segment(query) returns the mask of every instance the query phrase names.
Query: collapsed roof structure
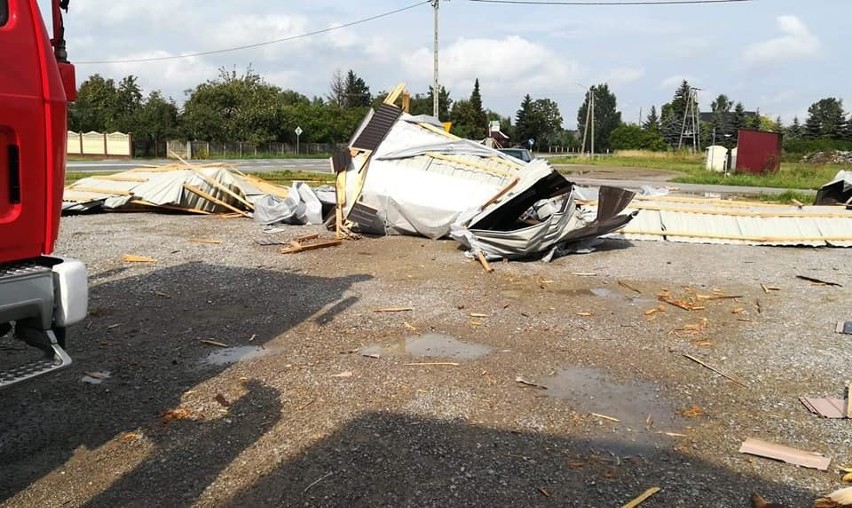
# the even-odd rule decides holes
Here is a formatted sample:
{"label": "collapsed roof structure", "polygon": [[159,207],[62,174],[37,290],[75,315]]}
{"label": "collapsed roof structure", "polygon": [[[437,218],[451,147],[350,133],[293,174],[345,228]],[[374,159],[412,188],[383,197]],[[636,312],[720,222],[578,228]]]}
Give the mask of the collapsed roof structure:
{"label": "collapsed roof structure", "polygon": [[579,209],[571,196],[572,183],[543,160],[525,163],[479,143],[457,137],[445,131],[441,123],[431,117],[409,115],[393,104],[402,89],[398,87],[377,110],[368,113],[346,148],[330,159],[337,176],[336,185],[338,203],[337,222],[338,231],[345,231],[350,225],[361,232],[373,234],[412,234],[435,239],[452,236],[474,252],[491,259],[542,256],[548,258],[569,244],[612,232],[628,223],[635,214],[621,214],[635,194],[622,189],[608,189],[606,203],[595,213]]}
{"label": "collapsed roof structure", "polygon": [[142,167],[115,174],[96,175],[81,179],[66,187],[63,197],[63,213],[76,213],[102,210],[145,211],[160,209],[205,214],[233,214],[247,216],[255,210],[255,204],[261,197],[271,195],[286,199],[290,193],[288,189],[219,164],[191,165],[185,163],[162,166]]}

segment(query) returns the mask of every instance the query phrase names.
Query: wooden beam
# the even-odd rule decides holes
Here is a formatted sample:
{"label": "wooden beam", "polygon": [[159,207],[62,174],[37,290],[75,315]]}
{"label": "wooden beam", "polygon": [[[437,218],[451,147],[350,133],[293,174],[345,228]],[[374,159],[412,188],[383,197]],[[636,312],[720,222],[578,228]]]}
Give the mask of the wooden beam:
{"label": "wooden beam", "polygon": [[429,152],[425,154],[432,158],[445,161],[457,165],[473,169],[506,177],[511,177],[516,175],[512,172],[501,169],[492,167],[479,163],[465,160],[455,157],[433,152]]}
{"label": "wooden beam", "polygon": [[305,245],[301,244],[298,247],[294,246],[281,248],[279,251],[280,253],[285,254],[295,253],[319,249],[325,248],[327,247],[338,246],[342,244],[342,240],[328,240],[326,241],[322,241]]}
{"label": "wooden beam", "polygon": [[243,216],[248,217],[249,215],[248,213],[233,206],[189,184],[183,184],[183,188],[215,204],[219,205],[228,209],[234,212]]}
{"label": "wooden beam", "polygon": [[405,82],[400,82],[402,83],[397,84],[395,88],[390,91],[384,101],[384,104],[393,105],[399,97],[403,92],[405,88]]}
{"label": "wooden beam", "polygon": [[98,194],[114,195],[127,196],[132,196],[133,192],[113,189],[90,187],[72,187],[65,189],[69,191],[84,192]]}
{"label": "wooden beam", "polygon": [[192,168],[193,172],[206,183],[211,186],[224,192],[244,205],[250,210],[254,211],[254,205],[253,205],[223,184],[212,178],[204,174],[199,170]]}
{"label": "wooden beam", "polygon": [[515,176],[512,180],[482,206],[482,210],[486,208],[497,201],[501,198],[513,188],[519,181],[519,177]]}

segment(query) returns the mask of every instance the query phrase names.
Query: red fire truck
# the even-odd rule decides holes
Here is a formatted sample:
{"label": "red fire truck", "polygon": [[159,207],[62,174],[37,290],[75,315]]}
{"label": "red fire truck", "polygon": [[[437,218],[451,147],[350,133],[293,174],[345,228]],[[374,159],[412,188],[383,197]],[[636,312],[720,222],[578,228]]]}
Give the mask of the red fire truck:
{"label": "red fire truck", "polygon": [[67,60],[62,12],[68,8],[68,0],[51,0],[53,37],[49,37],[36,0],[0,0],[0,102],[0,340],[16,339],[43,352],[21,364],[5,365],[4,358],[0,356],[0,388],[70,365],[71,360],[64,350],[66,327],[82,320],[87,312],[88,289],[86,271],[82,262],[52,255],[59,228],[65,172],[67,129],[67,103],[76,99],[75,69]]}

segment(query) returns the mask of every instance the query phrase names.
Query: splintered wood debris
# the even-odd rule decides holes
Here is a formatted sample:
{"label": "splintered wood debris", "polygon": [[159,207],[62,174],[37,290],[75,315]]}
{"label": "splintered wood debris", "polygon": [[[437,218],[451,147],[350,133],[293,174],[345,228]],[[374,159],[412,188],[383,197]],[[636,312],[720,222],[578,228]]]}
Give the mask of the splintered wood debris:
{"label": "splintered wood debris", "polygon": [[154,263],[158,261],[155,258],[144,256],[129,254],[125,254],[122,258],[123,261],[127,263]]}
{"label": "splintered wood debris", "polygon": [[805,407],[813,413],[831,419],[835,419],[848,418],[848,407],[849,403],[846,399],[827,397],[808,397],[804,396],[799,399]]}
{"label": "splintered wood debris", "polygon": [[313,234],[309,235],[301,236],[290,241],[290,246],[281,248],[279,252],[283,254],[289,254],[337,246],[342,245],[342,240],[337,239],[331,240],[325,240],[319,239],[319,234]]}
{"label": "splintered wood debris", "polygon": [[788,463],[804,467],[812,468],[824,471],[828,469],[831,459],[819,453],[805,451],[790,447],[756,439],[748,438],[741,445],[739,452],[782,461]]}

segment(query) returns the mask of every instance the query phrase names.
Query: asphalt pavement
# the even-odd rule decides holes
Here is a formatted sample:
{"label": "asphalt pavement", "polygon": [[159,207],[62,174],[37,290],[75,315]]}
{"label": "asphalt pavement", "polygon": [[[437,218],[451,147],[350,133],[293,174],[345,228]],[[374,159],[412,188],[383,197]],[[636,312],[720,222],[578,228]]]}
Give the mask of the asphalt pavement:
{"label": "asphalt pavement", "polygon": [[[214,160],[192,161],[196,163],[216,162],[231,165],[245,172],[265,172],[285,169],[323,172],[327,173],[331,171],[328,159],[226,159],[224,160]],[[123,171],[138,167],[151,166],[160,166],[176,162],[171,159],[138,159],[134,160],[110,160],[88,161],[69,161],[66,165],[68,171],[89,172],[110,172]]]}
{"label": "asphalt pavement", "polygon": [[[587,177],[579,175],[569,175],[568,178],[576,184],[584,186],[597,186],[606,185],[638,190],[645,186],[654,188],[667,187],[671,190],[692,194],[711,193],[729,195],[741,195],[780,194],[788,189],[765,187],[751,187],[699,184],[673,183],[658,179],[616,179]],[[331,169],[327,159],[228,159],[218,160],[192,161],[196,162],[217,162],[231,165],[244,172],[253,172],[260,173],[284,169],[330,173]],[[175,162],[175,160],[159,159],[139,160],[68,161],[67,171],[96,172],[117,172],[148,165],[159,166]],[[797,190],[807,194],[815,194],[815,190]]]}

